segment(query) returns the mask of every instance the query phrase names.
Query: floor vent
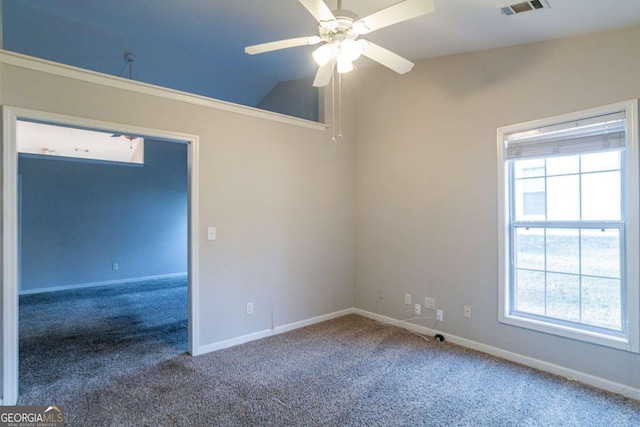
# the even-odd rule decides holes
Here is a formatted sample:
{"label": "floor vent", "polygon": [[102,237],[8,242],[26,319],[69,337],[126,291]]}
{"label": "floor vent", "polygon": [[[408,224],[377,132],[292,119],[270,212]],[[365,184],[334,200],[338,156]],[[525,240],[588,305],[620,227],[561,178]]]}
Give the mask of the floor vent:
{"label": "floor vent", "polygon": [[528,1],[522,2],[500,8],[504,15],[514,15],[516,14],[534,10],[546,8],[551,8],[546,0],[532,0]]}

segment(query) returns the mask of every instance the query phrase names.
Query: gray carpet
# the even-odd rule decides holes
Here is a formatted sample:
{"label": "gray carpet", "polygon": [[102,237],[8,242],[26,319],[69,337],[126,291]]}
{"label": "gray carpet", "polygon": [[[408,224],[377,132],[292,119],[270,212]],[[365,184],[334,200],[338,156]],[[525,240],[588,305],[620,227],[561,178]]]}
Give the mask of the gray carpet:
{"label": "gray carpet", "polygon": [[88,389],[100,389],[117,377],[134,373],[187,351],[187,284],[185,278],[153,280],[145,282],[20,296],[20,313],[19,404],[44,404],[49,401],[62,401],[82,393]]}
{"label": "gray carpet", "polygon": [[[175,310],[186,316],[186,289],[156,282],[157,292],[136,291],[137,286],[105,289],[106,297],[91,301],[96,291],[59,292],[60,301],[53,302],[42,296],[21,297],[21,404],[57,404],[65,408],[69,426],[579,426],[640,426],[640,402],[631,400],[447,343],[428,342],[402,329],[378,325],[369,319],[351,315],[298,330],[193,358],[183,353],[186,346],[186,320],[171,321],[164,315]],[[99,309],[98,314],[89,315],[89,305]]]}

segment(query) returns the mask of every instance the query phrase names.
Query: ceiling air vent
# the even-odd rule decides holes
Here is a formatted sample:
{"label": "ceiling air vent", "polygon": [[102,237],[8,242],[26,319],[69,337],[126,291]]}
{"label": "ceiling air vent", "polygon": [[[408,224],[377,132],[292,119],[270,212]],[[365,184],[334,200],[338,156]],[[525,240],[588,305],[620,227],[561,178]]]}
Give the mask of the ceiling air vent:
{"label": "ceiling air vent", "polygon": [[531,1],[526,1],[507,6],[501,8],[502,13],[505,15],[512,15],[529,11],[533,10],[547,8],[551,8],[546,0],[529,0]]}

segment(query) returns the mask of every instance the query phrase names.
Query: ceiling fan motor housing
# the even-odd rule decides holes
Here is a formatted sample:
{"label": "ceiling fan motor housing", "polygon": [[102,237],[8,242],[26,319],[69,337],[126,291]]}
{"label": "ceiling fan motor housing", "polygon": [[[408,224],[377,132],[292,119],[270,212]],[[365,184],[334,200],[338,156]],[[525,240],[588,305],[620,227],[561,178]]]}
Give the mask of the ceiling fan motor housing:
{"label": "ceiling fan motor housing", "polygon": [[354,22],[358,19],[358,16],[353,12],[346,10],[335,10],[333,12],[336,20],[321,22],[319,28],[319,33],[321,38],[329,43],[338,42],[347,39],[347,38],[354,39],[358,36],[358,32],[352,31]]}

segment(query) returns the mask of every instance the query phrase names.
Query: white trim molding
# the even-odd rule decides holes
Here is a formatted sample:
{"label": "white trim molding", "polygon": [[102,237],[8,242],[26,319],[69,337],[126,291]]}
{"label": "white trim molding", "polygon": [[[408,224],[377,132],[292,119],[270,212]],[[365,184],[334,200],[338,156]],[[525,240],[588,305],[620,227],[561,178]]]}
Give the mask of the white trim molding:
{"label": "white trim molding", "polygon": [[232,347],[253,341],[287,332],[304,327],[354,313],[354,309],[350,308],[300,321],[284,325],[234,338],[202,346],[199,350],[199,354],[203,354],[223,349]]}
{"label": "white trim molding", "polygon": [[558,365],[550,363],[519,354],[439,331],[410,323],[364,310],[353,308],[352,313],[384,323],[390,323],[414,332],[429,336],[440,334],[444,336],[446,340],[452,343],[514,362],[588,385],[634,399],[640,400],[640,389],[632,387]]}
{"label": "white trim molding", "polygon": [[2,139],[3,143],[2,176],[2,241],[2,290],[3,294],[2,305],[3,331],[2,335],[3,369],[2,373],[3,387],[3,402],[7,405],[15,405],[18,397],[18,348],[19,344],[18,327],[18,261],[17,257],[18,245],[17,226],[18,222],[17,189],[17,154],[15,140],[17,115],[15,111],[3,106],[3,132]]}
{"label": "white trim molding", "polygon": [[143,282],[144,281],[175,278],[184,277],[188,276],[188,272],[181,272],[183,273],[178,273],[159,275],[138,277],[114,280],[95,282],[91,282],[52,287],[38,288],[19,291],[19,295],[27,295],[75,289],[80,289],[113,285]]}
{"label": "white trim molding", "polygon": [[[193,135],[100,121],[8,106],[3,106],[3,153],[2,164],[3,254],[2,290],[3,318],[2,350],[3,356],[3,402],[8,405],[15,405],[18,397],[18,265],[17,250],[18,246],[17,191],[17,170],[18,156],[16,148],[15,131],[17,119],[27,119],[100,130],[137,134],[145,137],[187,144],[188,158],[188,260],[189,292],[188,337],[190,354],[196,355],[199,347],[199,283],[198,266],[199,250],[197,234],[199,230],[198,200],[199,136]],[[4,57],[0,52],[0,60]]]}
{"label": "white trim molding", "polygon": [[54,62],[0,49],[0,63],[49,74],[128,91],[186,103],[235,113],[320,131],[326,130],[328,125],[308,120],[247,106],[242,105],[194,94],[127,79]]}
{"label": "white trim molding", "polygon": [[188,222],[188,234],[189,238],[187,259],[188,257],[188,292],[189,310],[188,333],[189,340],[188,347],[189,353],[193,356],[198,355],[199,343],[200,326],[199,293],[200,284],[199,265],[199,241],[198,236],[200,228],[199,219],[199,136],[193,136],[188,151],[187,165],[188,175],[188,190],[187,199],[189,221]]}

